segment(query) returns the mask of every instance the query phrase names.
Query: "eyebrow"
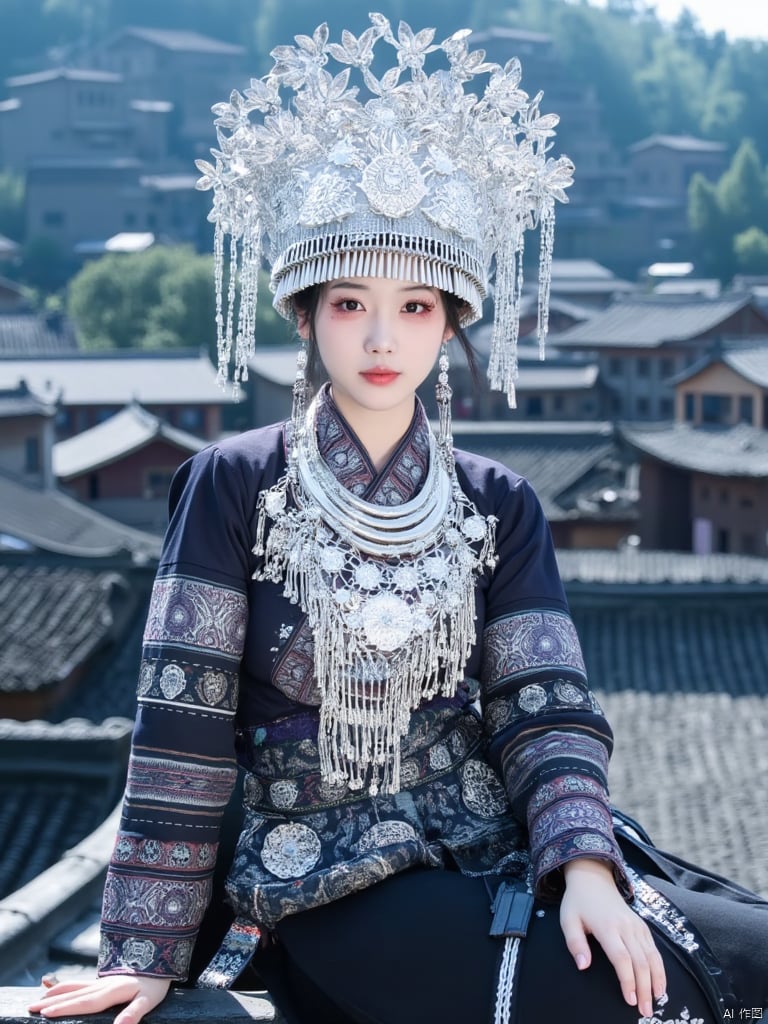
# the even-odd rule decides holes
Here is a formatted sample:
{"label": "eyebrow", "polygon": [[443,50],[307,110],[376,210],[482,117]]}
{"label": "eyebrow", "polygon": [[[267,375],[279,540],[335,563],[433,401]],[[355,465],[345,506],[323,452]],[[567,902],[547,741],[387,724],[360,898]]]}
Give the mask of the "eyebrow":
{"label": "eyebrow", "polygon": [[[345,280],[339,280],[329,284],[329,290],[342,289],[350,289],[364,291],[370,290],[368,285]],[[431,291],[435,290],[431,286],[424,284],[410,284],[404,283],[402,287],[398,290],[405,292],[420,291],[424,290]]]}

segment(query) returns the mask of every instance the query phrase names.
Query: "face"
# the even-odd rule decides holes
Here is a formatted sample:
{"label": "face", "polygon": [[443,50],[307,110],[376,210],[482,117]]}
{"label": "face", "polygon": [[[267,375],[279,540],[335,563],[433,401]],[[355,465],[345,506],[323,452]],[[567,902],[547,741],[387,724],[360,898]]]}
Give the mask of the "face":
{"label": "face", "polygon": [[[356,430],[364,423],[385,420],[405,432],[413,414],[415,392],[434,366],[442,342],[451,336],[441,293],[436,289],[408,282],[378,278],[349,278],[323,284],[314,320],[315,339],[320,357],[331,382],[333,396],[341,412]],[[306,318],[300,315],[298,329],[303,338],[309,338],[311,327]]]}

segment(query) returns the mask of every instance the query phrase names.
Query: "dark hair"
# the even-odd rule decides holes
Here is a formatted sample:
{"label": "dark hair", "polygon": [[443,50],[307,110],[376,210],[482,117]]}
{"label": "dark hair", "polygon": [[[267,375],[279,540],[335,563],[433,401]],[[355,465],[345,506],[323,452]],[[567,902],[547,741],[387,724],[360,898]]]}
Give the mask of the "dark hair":
{"label": "dark hair", "polygon": [[[292,296],[295,312],[309,323],[309,334],[307,346],[307,378],[313,386],[317,386],[323,378],[321,365],[315,335],[315,322],[317,311],[322,294],[323,284],[311,286]],[[450,293],[438,289],[445,311],[447,325],[458,342],[465,357],[474,387],[478,385],[479,378],[476,354],[460,321],[461,310],[464,304],[459,298]]]}

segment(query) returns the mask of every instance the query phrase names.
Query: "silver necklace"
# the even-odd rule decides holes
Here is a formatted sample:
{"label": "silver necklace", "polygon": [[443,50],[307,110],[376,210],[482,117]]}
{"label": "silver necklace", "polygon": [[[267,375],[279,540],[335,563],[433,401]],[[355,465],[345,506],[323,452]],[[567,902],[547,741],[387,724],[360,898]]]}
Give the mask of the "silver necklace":
{"label": "silver necklace", "polygon": [[319,452],[315,427],[317,399],[308,408],[304,427],[293,436],[289,463],[297,472],[287,472],[276,485],[259,496],[256,554],[264,559],[254,578],[284,583],[283,595],[306,612],[314,637],[314,667],[321,698],[318,741],[321,775],[329,783],[344,783],[372,794],[400,790],[400,743],[409,726],[411,713],[423,700],[454,693],[475,640],[474,589],[476,577],[494,562],[495,517],[482,517],[461,490],[452,465],[448,469],[431,434],[429,468],[422,488],[412,500],[397,506],[376,506],[350,493],[338,482]]}

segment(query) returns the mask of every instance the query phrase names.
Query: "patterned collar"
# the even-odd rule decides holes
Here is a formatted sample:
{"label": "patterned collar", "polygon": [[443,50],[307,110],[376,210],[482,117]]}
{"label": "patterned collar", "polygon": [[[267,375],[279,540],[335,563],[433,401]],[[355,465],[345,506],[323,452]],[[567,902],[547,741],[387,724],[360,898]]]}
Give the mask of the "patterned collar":
{"label": "patterned collar", "polygon": [[321,391],[316,423],[319,450],[322,457],[340,483],[352,493],[372,503],[389,506],[401,504],[411,499],[417,493],[425,478],[429,461],[429,443],[430,427],[422,404],[417,397],[411,424],[394,452],[381,471],[377,472],[360,440],[338,409],[330,392],[330,386],[326,384]]}

